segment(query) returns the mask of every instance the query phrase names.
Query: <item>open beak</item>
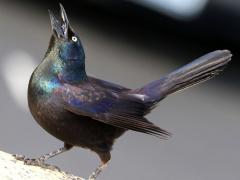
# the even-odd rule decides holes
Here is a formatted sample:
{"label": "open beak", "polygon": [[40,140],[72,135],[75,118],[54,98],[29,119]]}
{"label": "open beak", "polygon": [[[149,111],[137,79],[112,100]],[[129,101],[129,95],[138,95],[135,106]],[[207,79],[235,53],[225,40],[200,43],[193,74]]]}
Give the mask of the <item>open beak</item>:
{"label": "open beak", "polygon": [[66,38],[67,40],[69,32],[71,29],[64,7],[60,4],[61,18],[61,20],[59,21],[52,12],[53,11],[47,10],[49,11],[49,15],[50,17],[52,29],[54,34],[59,38]]}

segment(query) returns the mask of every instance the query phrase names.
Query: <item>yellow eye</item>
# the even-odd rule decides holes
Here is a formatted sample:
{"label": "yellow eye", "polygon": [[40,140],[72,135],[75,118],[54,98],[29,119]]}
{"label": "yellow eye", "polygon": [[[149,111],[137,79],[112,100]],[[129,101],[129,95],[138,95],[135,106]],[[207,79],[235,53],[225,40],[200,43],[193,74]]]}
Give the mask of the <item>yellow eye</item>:
{"label": "yellow eye", "polygon": [[77,42],[78,39],[76,38],[78,37],[72,36],[72,41]]}

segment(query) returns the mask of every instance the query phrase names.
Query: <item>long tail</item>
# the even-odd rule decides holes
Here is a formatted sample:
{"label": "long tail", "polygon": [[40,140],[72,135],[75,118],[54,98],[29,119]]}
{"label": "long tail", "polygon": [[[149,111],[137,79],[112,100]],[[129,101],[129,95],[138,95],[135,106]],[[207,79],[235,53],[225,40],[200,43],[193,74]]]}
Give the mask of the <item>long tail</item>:
{"label": "long tail", "polygon": [[150,106],[155,104],[168,95],[184,89],[205,81],[212,78],[220,73],[228,63],[231,59],[232,55],[230,51],[226,50],[219,50],[212,52],[205,55],[182,67],[178,69],[158,80],[152,82],[140,88],[132,91],[134,93],[144,95],[144,101],[147,105],[149,103]]}

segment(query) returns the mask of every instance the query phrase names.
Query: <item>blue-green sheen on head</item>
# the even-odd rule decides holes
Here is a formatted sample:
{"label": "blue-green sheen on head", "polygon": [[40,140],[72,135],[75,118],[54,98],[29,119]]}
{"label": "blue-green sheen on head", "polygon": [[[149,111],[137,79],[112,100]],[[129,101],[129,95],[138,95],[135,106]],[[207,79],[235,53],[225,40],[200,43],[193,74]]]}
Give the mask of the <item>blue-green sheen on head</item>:
{"label": "blue-green sheen on head", "polygon": [[60,42],[59,47],[59,56],[61,60],[62,60],[66,63],[68,63],[68,61],[76,61],[76,63],[84,63],[85,61],[85,54],[79,38],[75,35],[73,35],[70,39],[70,40]]}
{"label": "blue-green sheen on head", "polygon": [[65,81],[69,83],[77,83],[87,79],[87,76],[85,70],[85,54],[80,40],[77,34],[73,30],[69,23],[66,13],[63,7],[61,5],[61,19],[60,21],[55,17],[51,11],[49,11],[53,33],[50,43],[50,49],[47,55],[50,56],[49,59],[55,59],[52,61],[51,70],[53,73],[58,75],[61,79],[61,80]]}
{"label": "blue-green sheen on head", "polygon": [[76,61],[76,63],[80,63],[80,60],[83,64],[84,63],[85,57],[84,51],[82,45],[78,36],[71,27],[65,11],[62,5],[61,8],[61,20],[59,21],[50,10],[49,12],[53,34],[50,43],[53,47],[49,48],[56,52],[57,50],[57,58],[59,58],[65,62],[63,63],[67,63],[69,61]]}

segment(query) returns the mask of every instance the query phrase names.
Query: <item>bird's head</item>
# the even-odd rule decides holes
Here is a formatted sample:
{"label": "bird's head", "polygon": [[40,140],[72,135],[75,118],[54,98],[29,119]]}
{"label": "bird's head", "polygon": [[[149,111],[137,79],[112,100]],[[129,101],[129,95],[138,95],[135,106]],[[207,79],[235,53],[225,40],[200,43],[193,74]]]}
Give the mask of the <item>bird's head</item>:
{"label": "bird's head", "polygon": [[60,3],[61,18],[59,21],[54,14],[49,10],[49,13],[51,22],[52,30],[52,34],[49,47],[46,56],[50,56],[51,59],[54,59],[53,67],[53,71],[55,71],[61,75],[64,79],[69,81],[72,80],[77,80],[76,74],[84,74],[81,76],[85,76],[85,54],[80,40],[78,36],[70,25],[67,15],[62,5]]}
{"label": "bird's head", "polygon": [[52,34],[53,41],[53,46],[58,50],[58,54],[60,58],[64,61],[76,61],[83,60],[85,57],[84,51],[82,45],[78,36],[74,31],[70,25],[67,15],[62,5],[60,3],[61,15],[61,20],[59,21],[49,9],[49,13],[51,22],[53,36]]}

